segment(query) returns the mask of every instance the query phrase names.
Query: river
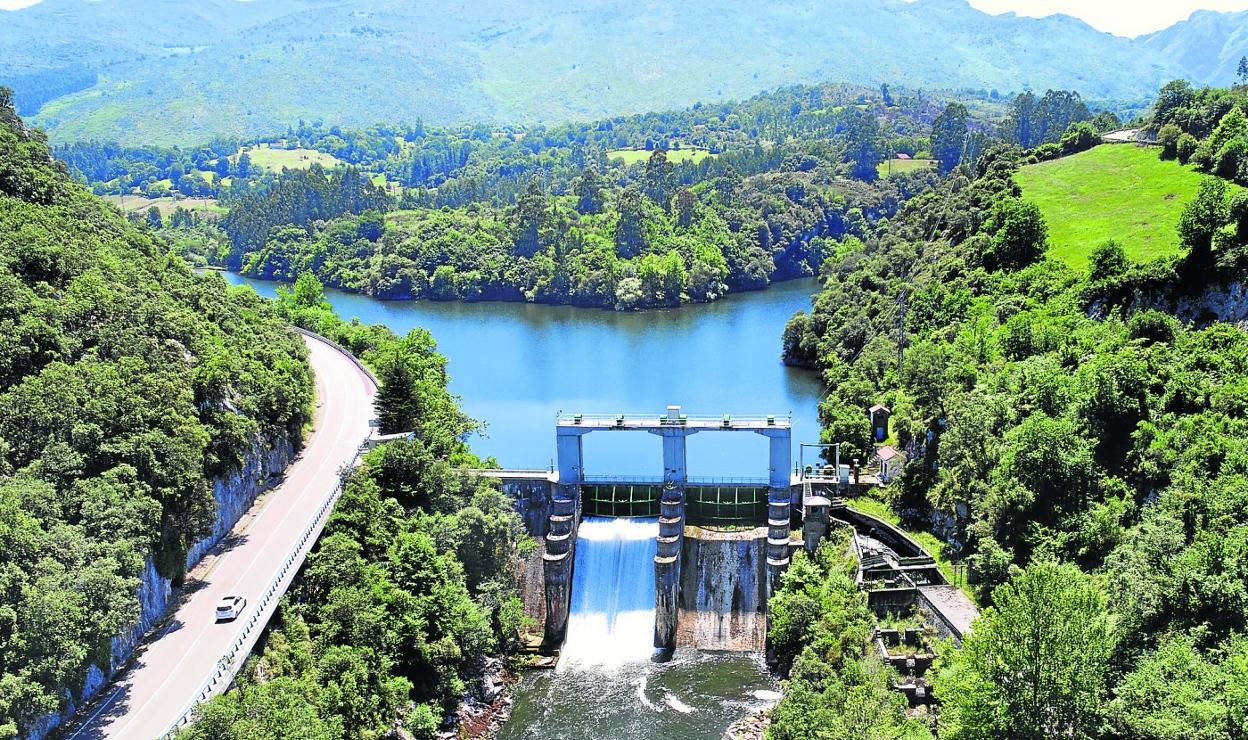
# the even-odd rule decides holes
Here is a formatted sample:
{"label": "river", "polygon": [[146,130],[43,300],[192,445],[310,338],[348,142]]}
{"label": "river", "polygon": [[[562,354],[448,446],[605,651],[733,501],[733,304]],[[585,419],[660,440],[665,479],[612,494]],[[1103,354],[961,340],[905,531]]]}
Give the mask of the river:
{"label": "river", "polygon": [[[818,442],[817,406],[821,386],[813,373],[786,367],[779,361],[781,329],[796,310],[808,308],[815,280],[780,283],[765,291],[737,294],[712,304],[636,313],[514,303],[381,302],[358,294],[327,290],[327,298],[341,316],[387,325],[400,334],[418,326],[430,330],[448,361],[452,391],[461,397],[467,412],[487,425],[484,436],[471,440],[474,450],[509,467],[547,467],[555,454],[554,416],[559,412],[607,413],[660,412],[669,404],[681,404],[688,414],[791,415],[795,442]],[[598,660],[569,661],[557,671],[528,673],[515,689],[513,715],[499,733],[499,740],[608,738],[717,740],[733,720],[764,704],[777,688],[758,655],[679,650],[669,663],[650,662],[646,625],[635,626],[630,608],[596,606],[606,593],[588,594],[580,571],[583,620],[574,619],[569,632],[569,647],[585,642],[584,654],[593,656],[595,641],[610,649]],[[688,440],[688,462],[690,475],[759,477],[768,474],[767,439],[748,433],[699,433]],[[662,474],[660,438],[643,433],[589,434],[585,441],[586,473]],[[653,589],[652,555],[624,549],[600,557],[613,578]],[[231,283],[252,285],[262,295],[274,296],[276,284],[225,274]],[[578,569],[590,570],[580,559],[594,555],[588,547],[578,549]]]}
{"label": "river", "polygon": [[[518,303],[388,302],[341,291],[327,291],[327,298],[341,317],[385,324],[400,334],[418,326],[429,329],[448,362],[452,391],[462,398],[465,411],[486,425],[482,436],[470,441],[477,454],[495,457],[503,467],[546,468],[551,464],[555,446],[554,420],[557,413],[660,413],[669,404],[680,404],[689,415],[792,415],[794,444],[819,441],[817,412],[820,384],[815,373],[782,365],[780,358],[782,328],[795,311],[808,308],[817,282],[810,279],[779,283],[766,290],[733,295],[714,303],[635,313]],[[759,435],[736,433],[701,433],[688,439],[689,475],[766,477],[768,469],[767,440]],[[585,469],[588,474],[662,475],[661,438],[641,432],[588,435],[585,440]],[[274,296],[277,284],[225,273],[231,283],[252,285],[261,295]]]}

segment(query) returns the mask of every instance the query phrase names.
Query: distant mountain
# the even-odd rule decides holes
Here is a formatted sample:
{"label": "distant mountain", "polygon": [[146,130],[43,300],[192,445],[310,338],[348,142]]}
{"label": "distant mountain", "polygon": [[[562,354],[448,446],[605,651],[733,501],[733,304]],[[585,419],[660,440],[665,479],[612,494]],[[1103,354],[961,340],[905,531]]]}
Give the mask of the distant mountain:
{"label": "distant mountain", "polygon": [[1221,13],[1199,10],[1188,19],[1164,30],[1139,38],[1136,43],[1172,60],[1188,72],[1190,78],[1197,81],[1226,85],[1236,80],[1239,61],[1248,55],[1248,11],[1236,13]]}
{"label": "distant mountain", "polygon": [[202,141],[216,135],[251,135],[279,131],[301,118],[356,126],[385,121],[534,123],[593,118],[749,95],[778,85],[825,80],[1010,91],[1072,87],[1092,99],[1136,100],[1150,97],[1164,80],[1185,75],[1196,60],[1180,62],[1168,52],[1095,30],[1067,15],[1038,19],[984,14],[962,0],[687,0],[680,2],[649,0],[276,0],[47,0],[28,9],[0,13],[0,81],[17,89],[19,105],[58,140],[101,138],[157,143]]}

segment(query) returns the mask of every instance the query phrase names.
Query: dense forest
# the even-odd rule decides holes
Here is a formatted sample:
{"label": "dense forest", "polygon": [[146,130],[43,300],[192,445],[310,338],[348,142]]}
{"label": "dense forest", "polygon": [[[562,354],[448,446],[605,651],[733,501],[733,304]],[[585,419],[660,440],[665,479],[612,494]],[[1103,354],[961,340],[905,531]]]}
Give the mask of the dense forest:
{"label": "dense forest", "polygon": [[58,152],[101,193],[135,190],[157,197],[172,185],[185,195],[216,195],[228,214],[216,221],[179,209],[166,217],[154,208],[145,217],[187,258],[267,279],[290,280],[309,270],[328,285],[388,299],[515,300],[630,309],[714,300],[732,291],[763,288],[771,281],[815,274],[831,245],[846,236],[864,237],[896,214],[902,202],[936,182],[933,169],[908,166],[881,179],[890,157],[912,166],[931,156],[943,172],[977,156],[989,142],[1004,137],[1051,156],[1090,146],[1119,120],[1107,111],[1095,115],[1074,92],[1026,93],[1009,102],[896,90],[827,85],[781,89],[744,101],[554,127],[427,129],[420,125],[351,131],[305,123],[264,144],[329,156],[340,165],[274,172],[250,164],[247,154],[230,155],[239,142],[220,142],[193,151],[86,144],[68,145]]}
{"label": "dense forest", "polygon": [[223,280],[200,278],[159,239],[130,223],[67,176],[64,166],[52,160],[45,138],[17,118],[8,91],[0,87],[0,553],[0,738],[23,734],[37,716],[60,709],[81,689],[89,666],[111,667],[111,639],[137,620],[139,576],[149,560],[163,576],[181,581],[189,545],[207,533],[215,515],[210,479],[235,469],[259,445],[286,439],[297,445],[311,416],[313,388],[302,342],[289,334],[281,318],[250,290],[228,288]]}
{"label": "dense forest", "polygon": [[400,729],[403,737],[433,738],[467,691],[476,691],[486,656],[514,650],[524,615],[512,576],[517,554],[531,543],[509,498],[484,481],[463,476],[456,467],[481,465],[462,440],[473,427],[446,388],[445,361],[423,329],[399,338],[384,327],[343,322],[321,298],[321,287],[310,273],[276,302],[279,313],[293,323],[330,336],[375,368],[382,382],[376,406],[383,432],[416,430],[415,439],[389,443],[370,452],[350,477],[326,528],[265,637],[263,649],[247,663],[231,690],[198,708],[195,722],[178,736],[185,738],[256,740],[287,738],[297,726],[300,737],[328,740],[382,736]]}
{"label": "dense forest", "polygon": [[[1036,161],[1038,152],[997,144],[958,168],[938,187],[909,201],[885,229],[839,247],[844,257],[824,263],[822,293],[785,328],[787,361],[820,369],[830,390],[820,409],[826,442],[842,442],[864,461],[871,451],[866,407],[881,401],[893,409],[892,441],[909,451],[911,460],[889,501],[911,526],[933,529],[948,542],[944,556],[968,563],[979,600],[987,608],[962,650],[946,649],[935,674],[942,738],[1240,738],[1248,726],[1248,441],[1248,336],[1201,302],[1207,291],[1243,282],[1248,261],[1248,194],[1230,191],[1217,175],[1238,176],[1221,162],[1242,148],[1243,90],[1194,90],[1178,83],[1166,87],[1156,105],[1153,130],[1171,126],[1162,141],[1190,137],[1209,158],[1211,175],[1175,226],[1186,250],[1182,256],[1136,265],[1113,240],[1097,246],[1086,273],[1046,257],[1046,223],[1011,178],[1020,161]],[[844,686],[870,679],[855,652],[819,643],[793,667],[793,688],[777,710],[779,738],[784,726],[828,726],[876,704]],[[844,596],[833,599],[840,565],[820,558],[825,575],[791,576],[785,590],[811,592],[815,612],[835,621],[854,618]],[[899,728],[879,737],[911,737]]]}

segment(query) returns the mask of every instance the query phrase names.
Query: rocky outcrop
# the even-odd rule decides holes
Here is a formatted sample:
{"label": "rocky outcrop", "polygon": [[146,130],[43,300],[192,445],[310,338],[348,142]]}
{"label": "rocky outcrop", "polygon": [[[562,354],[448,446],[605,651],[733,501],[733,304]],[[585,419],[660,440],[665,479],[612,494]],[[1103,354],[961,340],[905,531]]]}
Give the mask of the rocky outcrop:
{"label": "rocky outcrop", "polygon": [[763,740],[767,730],[771,723],[771,708],[769,707],[752,713],[733,722],[726,731],[724,735],[724,740]]}
{"label": "rocky outcrop", "polygon": [[1234,323],[1243,327],[1248,325],[1248,284],[1238,281],[1227,284],[1212,286],[1199,296],[1194,298],[1184,298],[1174,302],[1173,311],[1180,318],[1202,324],[1218,321]]}
{"label": "rocky outcrop", "polygon": [[[210,551],[220,544],[256,500],[257,496],[284,470],[295,454],[295,441],[287,437],[274,440],[256,442],[240,468],[212,482],[216,510],[211,532],[189,548],[185,566],[188,572]],[[176,593],[171,579],[159,573],[150,555],[145,561],[136,595],[140,603],[140,617],[130,628],[112,639],[110,660],[107,668],[94,665],[89,667],[82,686],[76,696],[68,696],[65,710],[45,715],[33,722],[24,740],[41,740],[74,714],[78,708],[94,699],[129,659],[148,632],[164,615]]]}

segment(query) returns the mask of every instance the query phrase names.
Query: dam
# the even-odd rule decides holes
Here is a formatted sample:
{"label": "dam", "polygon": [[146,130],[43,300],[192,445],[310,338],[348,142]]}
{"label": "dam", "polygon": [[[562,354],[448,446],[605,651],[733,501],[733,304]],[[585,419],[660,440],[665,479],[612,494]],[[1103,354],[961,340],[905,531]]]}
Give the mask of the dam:
{"label": "dam", "polygon": [[[678,406],[668,406],[664,414],[560,415],[555,424],[557,458],[549,470],[481,470],[474,473],[502,479],[504,489],[515,499],[531,535],[542,539],[543,650],[577,661],[616,659],[609,652],[619,649],[668,656],[678,647],[760,651],[765,633],[765,609],[794,548],[817,546],[819,537],[804,534],[802,521],[822,522],[826,532],[828,499],[813,495],[809,478],[819,478],[793,466],[791,420],[780,416],[689,416]],[[702,478],[688,476],[685,442],[694,434],[713,431],[760,435],[767,440],[767,467],[758,477]],[[596,476],[585,473],[584,440],[591,433],[645,432],[662,438],[662,476]],[[840,484],[840,475],[818,479],[821,484]]]}
{"label": "dam", "polygon": [[[499,479],[532,536],[543,545],[526,558],[523,588],[525,613],[535,627],[526,641],[534,667],[555,669],[527,672],[500,740],[597,737],[706,737],[775,700],[780,686],[767,667],[768,601],[797,550],[814,551],[832,530],[849,531],[849,547],[858,562],[857,583],[879,621],[871,645],[898,674],[895,689],[915,708],[933,702],[926,672],[932,661],[931,640],[942,637],[960,643],[976,611],[960,588],[950,585],[932,555],[900,528],[846,503],[879,483],[877,477],[841,463],[835,445],[799,445],[794,465],[791,420],[783,416],[692,416],[671,405],[659,414],[560,414],[554,423],[558,457],[544,470],[474,470],[471,474]],[[689,475],[684,446],[690,436],[724,431],[764,437],[766,456],[755,477],[701,477]],[[628,430],[659,437],[663,445],[650,448],[663,465],[660,475],[594,474],[585,467],[585,438]],[[832,465],[805,457],[812,446],[831,459]],[[629,461],[644,467],[644,455]]]}

